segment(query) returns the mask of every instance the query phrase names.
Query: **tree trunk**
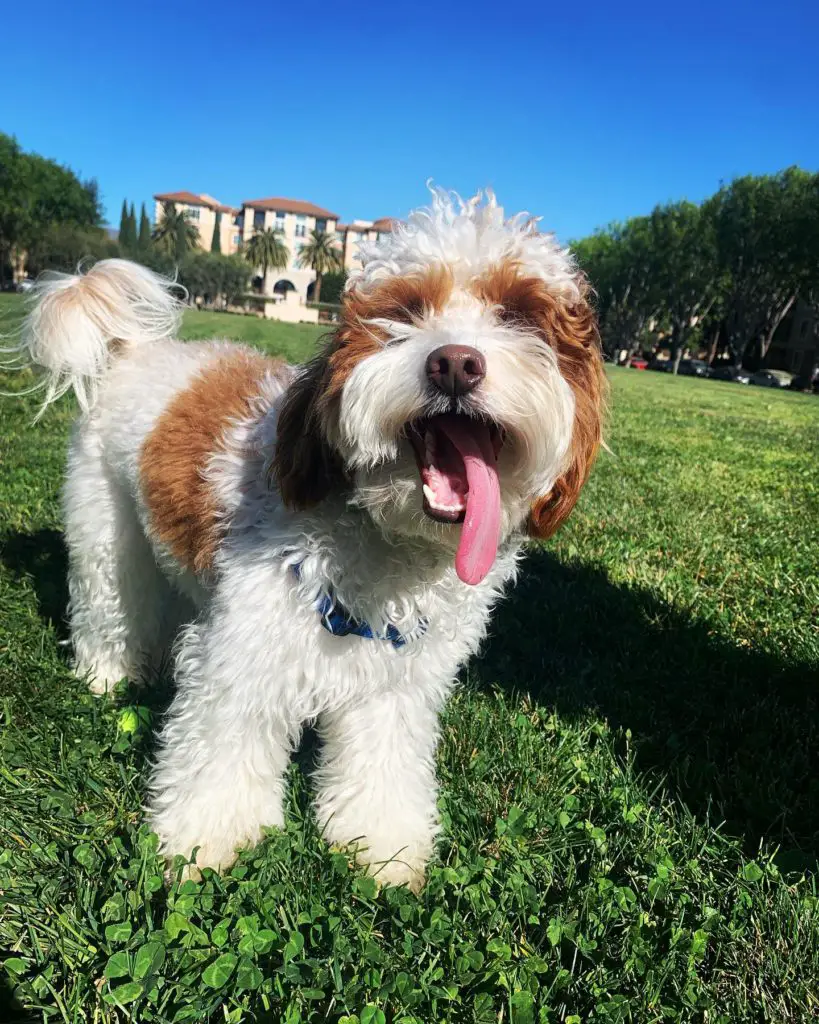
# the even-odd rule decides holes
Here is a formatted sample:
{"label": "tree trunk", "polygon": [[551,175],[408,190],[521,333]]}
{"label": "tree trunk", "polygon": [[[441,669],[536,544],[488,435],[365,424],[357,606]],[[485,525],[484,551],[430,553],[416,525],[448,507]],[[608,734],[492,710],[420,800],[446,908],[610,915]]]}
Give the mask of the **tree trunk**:
{"label": "tree trunk", "polygon": [[680,328],[676,326],[672,328],[671,357],[673,363],[672,370],[673,374],[677,376],[683,352],[683,347]]}
{"label": "tree trunk", "polygon": [[770,348],[776,330],[785,318],[796,301],[797,296],[794,292],[789,298],[777,316],[775,316],[773,324],[760,340],[759,350],[761,361],[764,361]]}
{"label": "tree trunk", "polygon": [[322,279],[322,274],[317,273],[314,290],[313,302],[317,304],[320,302],[320,298]]}
{"label": "tree trunk", "polygon": [[712,366],[714,362],[718,348],[721,330],[719,325],[714,332],[708,353],[708,365]]}

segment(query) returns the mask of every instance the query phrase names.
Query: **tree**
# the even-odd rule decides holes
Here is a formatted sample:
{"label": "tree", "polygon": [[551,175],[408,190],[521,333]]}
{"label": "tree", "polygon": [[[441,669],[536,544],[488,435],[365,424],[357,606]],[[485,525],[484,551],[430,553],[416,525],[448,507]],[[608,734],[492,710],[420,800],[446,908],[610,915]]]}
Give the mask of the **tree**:
{"label": "tree", "polygon": [[120,245],[126,252],[132,248],[129,230],[130,225],[127,201],[123,198],[119,228],[118,239]]}
{"label": "tree", "polygon": [[673,372],[677,373],[682,356],[698,323],[708,315],[720,296],[721,284],[713,220],[708,209],[703,209],[690,202],[684,201],[655,208],[649,219],[654,294],[662,297],[662,308],[670,329]]}
{"label": "tree", "polygon": [[343,270],[343,259],[342,252],[334,237],[324,232],[313,230],[310,234],[308,242],[304,245],[298,255],[299,266],[313,270],[316,274],[316,279],[313,299],[316,303],[320,302],[322,279],[325,274],[332,272],[337,272]]}
{"label": "tree", "polygon": [[137,246],[137,226],[134,203],[132,201],[130,208],[128,218],[128,233],[131,251],[135,250]]}
{"label": "tree", "polygon": [[719,263],[726,280],[725,299],[725,319],[726,341],[735,361],[740,361],[749,347],[758,366],[763,362],[777,329],[792,308],[801,289],[808,289],[811,267],[809,231],[812,205],[816,203],[815,176],[794,167],[775,175],[742,177],[725,186],[706,203],[714,222]]}
{"label": "tree", "polygon": [[180,262],[190,253],[199,248],[199,238],[197,230],[184,211],[178,210],[172,201],[164,201],[162,207],[162,215],[152,234],[152,238],[159,251]]}
{"label": "tree", "polygon": [[179,268],[179,281],[188,291],[191,298],[201,297],[205,303],[218,304],[224,301],[230,302],[237,299],[247,291],[251,270],[246,261],[237,255],[225,256],[220,254],[199,252],[188,256]]}
{"label": "tree", "polygon": [[71,224],[53,224],[46,227],[30,245],[27,254],[27,267],[29,275],[36,276],[44,270],[56,270],[73,273],[82,262],[110,258],[119,254],[117,243],[111,240],[101,228],[84,228]]}
{"label": "tree", "polygon": [[323,300],[325,303],[336,304],[341,303],[347,278],[346,271],[330,272],[324,275],[322,285]]}
{"label": "tree", "polygon": [[242,253],[244,258],[250,265],[261,269],[262,277],[266,279],[268,270],[283,270],[288,266],[290,259],[290,253],[283,241],[281,232],[274,229],[268,228],[254,234],[243,248]]}
{"label": "tree", "polygon": [[0,133],[0,269],[10,262],[24,262],[26,252],[53,225],[66,224],[82,230],[101,227],[102,214],[97,185],[94,180],[82,181],[69,169],[35,154],[24,153],[13,137]]}
{"label": "tree", "polygon": [[221,253],[221,212],[217,211],[215,215],[215,220],[213,233],[211,243],[211,253]]}
{"label": "tree", "polygon": [[142,254],[150,250],[152,241],[151,234],[151,224],[146,212],[144,202],[141,206],[139,229],[137,241],[137,248]]}
{"label": "tree", "polygon": [[571,246],[580,265],[586,273],[595,291],[598,316],[604,348],[613,356],[624,350],[629,356],[639,348],[659,314],[660,299],[655,290],[654,260],[647,217],[630,219],[626,224],[615,224]]}

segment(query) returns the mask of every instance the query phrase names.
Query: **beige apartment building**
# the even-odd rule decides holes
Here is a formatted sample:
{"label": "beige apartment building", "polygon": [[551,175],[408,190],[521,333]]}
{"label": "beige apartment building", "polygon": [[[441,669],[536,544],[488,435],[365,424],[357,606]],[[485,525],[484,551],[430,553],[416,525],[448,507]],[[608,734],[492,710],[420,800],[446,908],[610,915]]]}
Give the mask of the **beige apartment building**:
{"label": "beige apartment building", "polygon": [[347,225],[341,225],[337,214],[307,201],[279,197],[245,200],[238,209],[227,206],[208,195],[182,191],[155,195],[155,224],[161,220],[163,203],[170,202],[185,213],[198,230],[201,248],[210,250],[216,217],[220,215],[221,252],[225,254],[235,253],[257,232],[271,229],[281,233],[282,239],[290,254],[288,266],[282,270],[269,270],[263,278],[259,267],[253,281],[253,290],[270,299],[264,303],[265,316],[282,320],[318,322],[318,311],[307,306],[312,299],[316,275],[314,271],[300,267],[299,254],[314,230],[335,236],[346,270],[356,264],[358,247],[361,241],[374,240],[391,229],[392,219],[384,218],[374,221],[356,220]]}
{"label": "beige apartment building", "polygon": [[283,241],[290,254],[290,261],[284,270],[269,270],[263,282],[259,276],[253,281],[255,289],[272,296],[282,303],[290,292],[295,292],[304,304],[311,300],[316,275],[314,271],[302,268],[299,263],[300,252],[313,231],[335,235],[339,215],[309,202],[279,197],[243,201],[240,217],[242,239],[247,241],[258,231],[272,229],[281,233]]}
{"label": "beige apartment building", "polygon": [[358,247],[362,241],[375,241],[382,235],[390,231],[394,222],[392,218],[384,217],[374,221],[355,220],[348,224],[339,224],[336,229],[343,251],[345,271],[358,264]]}
{"label": "beige apartment building", "polygon": [[241,233],[235,222],[240,211],[220,203],[208,194],[197,194],[186,191],[179,191],[154,195],[155,203],[154,223],[158,224],[162,218],[162,210],[164,202],[173,202],[177,210],[183,211],[199,233],[199,244],[205,251],[210,251],[215,223],[218,215],[220,220],[220,240],[222,253],[228,255],[236,252],[241,244]]}

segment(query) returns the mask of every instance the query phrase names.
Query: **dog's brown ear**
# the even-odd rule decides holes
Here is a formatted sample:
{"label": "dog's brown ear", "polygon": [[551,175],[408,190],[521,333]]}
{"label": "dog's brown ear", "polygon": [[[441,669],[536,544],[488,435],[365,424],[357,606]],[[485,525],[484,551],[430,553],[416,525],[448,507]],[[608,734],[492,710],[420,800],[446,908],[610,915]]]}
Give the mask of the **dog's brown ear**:
{"label": "dog's brown ear", "polygon": [[276,445],[271,471],[285,505],[294,509],[307,508],[323,500],[330,492],[343,486],[345,481],[344,473],[340,458],[331,448],[326,437],[323,417],[326,393],[329,382],[329,348],[300,369],[285,393],[278,413]]}
{"label": "dog's brown ear", "polygon": [[581,300],[569,308],[552,298],[539,304],[536,315],[538,326],[557,353],[560,372],[572,389],[575,401],[574,425],[568,467],[549,492],[532,504],[529,519],[529,535],[539,538],[549,537],[561,526],[572,510],[588,477],[601,443],[607,389],[596,317],[587,299],[588,288],[584,279],[581,283]]}

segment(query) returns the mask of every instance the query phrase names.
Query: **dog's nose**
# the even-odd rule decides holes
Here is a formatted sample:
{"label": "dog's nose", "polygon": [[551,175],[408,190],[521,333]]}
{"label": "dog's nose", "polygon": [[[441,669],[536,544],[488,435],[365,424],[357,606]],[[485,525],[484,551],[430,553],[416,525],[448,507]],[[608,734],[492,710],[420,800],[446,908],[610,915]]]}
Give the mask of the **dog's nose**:
{"label": "dog's nose", "polygon": [[426,363],[426,374],[431,383],[440,391],[452,397],[457,397],[468,393],[478,386],[486,374],[486,364],[483,355],[476,349],[468,346],[456,344],[446,344],[429,353]]}

